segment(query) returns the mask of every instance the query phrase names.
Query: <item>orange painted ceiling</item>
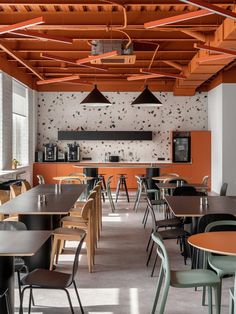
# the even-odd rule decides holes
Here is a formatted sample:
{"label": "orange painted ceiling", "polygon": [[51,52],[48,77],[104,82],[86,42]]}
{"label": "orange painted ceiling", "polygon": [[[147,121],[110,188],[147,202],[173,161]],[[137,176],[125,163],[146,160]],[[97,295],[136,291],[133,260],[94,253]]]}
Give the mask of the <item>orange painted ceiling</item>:
{"label": "orange painted ceiling", "polygon": [[[196,43],[229,49],[236,49],[236,27],[233,19],[227,18],[217,14],[213,14],[149,29],[143,28],[145,23],[200,10],[195,6],[186,4],[177,0],[122,0],[111,1],[89,0],[85,1],[75,0],[28,0],[6,1],[0,0],[0,28],[35,18],[43,17],[45,23],[30,27],[24,30],[37,32],[43,35],[65,37],[73,43],[63,43],[50,40],[25,37],[16,33],[5,33],[0,36],[0,69],[17,78],[29,86],[40,91],[70,91],[91,90],[91,86],[86,83],[97,84],[102,91],[140,91],[146,83],[155,91],[173,91],[175,95],[192,95],[198,90],[206,90],[216,76],[234,68],[235,57],[204,62],[200,60],[213,55],[209,51],[201,50],[194,47]],[[91,51],[91,40],[101,39],[113,42],[123,39],[125,43],[129,37],[132,41],[136,62],[132,64],[123,64],[106,65],[107,72],[77,64],[48,59],[41,54],[50,54],[62,59],[76,60],[88,57]],[[146,80],[128,81],[127,77],[140,74],[142,68],[150,68],[154,71],[177,74],[181,74],[185,78],[163,77],[151,78]],[[36,82],[41,78],[46,80],[68,76],[71,75],[79,75],[79,80],[50,84],[37,85]],[[204,1],[236,13],[234,1],[224,0],[206,1]],[[125,25],[125,15],[127,19],[127,25]],[[80,85],[81,80],[85,85]],[[94,64],[85,64],[95,66]]]}

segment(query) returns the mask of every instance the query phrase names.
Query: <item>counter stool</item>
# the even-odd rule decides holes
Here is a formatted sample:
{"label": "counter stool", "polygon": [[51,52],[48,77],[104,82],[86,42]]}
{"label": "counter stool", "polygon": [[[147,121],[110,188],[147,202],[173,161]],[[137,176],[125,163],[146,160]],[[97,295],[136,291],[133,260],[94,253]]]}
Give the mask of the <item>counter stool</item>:
{"label": "counter stool", "polygon": [[104,203],[105,201],[105,193],[107,196],[106,190],[107,190],[105,178],[105,174],[99,174],[98,177],[98,183],[99,181],[103,184],[101,185],[102,191],[102,197]]}
{"label": "counter stool", "polygon": [[119,178],[117,185],[116,192],[116,202],[117,202],[119,195],[120,189],[124,189],[126,194],[127,200],[129,203],[129,196],[127,187],[126,182],[126,174],[118,174]]}

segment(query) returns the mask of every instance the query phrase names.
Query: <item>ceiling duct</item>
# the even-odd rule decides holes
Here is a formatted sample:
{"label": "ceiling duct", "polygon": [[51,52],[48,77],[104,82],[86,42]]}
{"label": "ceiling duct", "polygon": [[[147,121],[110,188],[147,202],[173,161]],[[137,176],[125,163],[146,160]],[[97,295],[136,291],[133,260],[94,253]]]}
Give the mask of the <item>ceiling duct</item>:
{"label": "ceiling duct", "polygon": [[91,43],[91,56],[103,54],[114,50],[118,51],[118,55],[110,58],[100,59],[90,61],[91,64],[134,64],[136,60],[136,55],[133,54],[133,44],[131,43],[127,49],[126,46],[126,41],[122,40],[111,41],[101,40],[93,40]]}

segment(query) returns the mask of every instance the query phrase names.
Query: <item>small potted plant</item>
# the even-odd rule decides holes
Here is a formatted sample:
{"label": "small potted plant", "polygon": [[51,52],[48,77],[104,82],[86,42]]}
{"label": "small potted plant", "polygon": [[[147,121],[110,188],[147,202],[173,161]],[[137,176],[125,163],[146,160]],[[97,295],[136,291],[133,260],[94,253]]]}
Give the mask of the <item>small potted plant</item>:
{"label": "small potted plant", "polygon": [[12,169],[17,169],[17,168],[20,164],[20,162],[16,159],[14,158],[12,161]]}

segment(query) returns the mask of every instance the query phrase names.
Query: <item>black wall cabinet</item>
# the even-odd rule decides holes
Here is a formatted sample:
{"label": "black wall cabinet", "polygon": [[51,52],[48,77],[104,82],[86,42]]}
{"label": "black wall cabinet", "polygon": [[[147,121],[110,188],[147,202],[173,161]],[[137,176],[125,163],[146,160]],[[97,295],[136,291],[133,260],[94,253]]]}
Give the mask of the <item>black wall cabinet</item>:
{"label": "black wall cabinet", "polygon": [[152,132],[150,131],[58,131],[58,140],[152,140]]}

